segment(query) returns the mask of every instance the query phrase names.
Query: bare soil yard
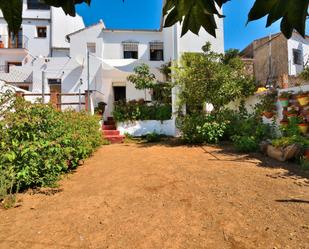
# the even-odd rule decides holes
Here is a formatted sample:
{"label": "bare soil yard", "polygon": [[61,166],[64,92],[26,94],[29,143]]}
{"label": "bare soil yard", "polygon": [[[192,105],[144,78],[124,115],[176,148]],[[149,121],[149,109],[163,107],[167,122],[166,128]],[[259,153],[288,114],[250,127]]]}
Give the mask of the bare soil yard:
{"label": "bare soil yard", "polygon": [[149,249],[174,248],[205,248],[216,249],[233,248],[237,249],[252,248],[291,248],[302,249],[309,248],[309,175],[296,170],[296,165],[278,163],[260,156],[254,158],[247,155],[240,155],[218,147],[195,147],[160,145],[123,144],[102,147],[96,154],[74,173],[62,180],[58,190],[44,190],[22,194],[17,197],[22,200],[21,206],[7,210],[0,210],[0,248],[113,248],[145,248]]}

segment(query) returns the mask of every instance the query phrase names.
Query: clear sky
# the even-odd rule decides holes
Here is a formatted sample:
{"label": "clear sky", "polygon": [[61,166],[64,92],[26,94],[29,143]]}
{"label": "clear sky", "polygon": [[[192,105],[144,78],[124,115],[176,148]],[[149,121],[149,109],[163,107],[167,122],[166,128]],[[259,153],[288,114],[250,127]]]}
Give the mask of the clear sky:
{"label": "clear sky", "polygon": [[[124,0],[124,2],[121,0],[93,0],[90,8],[83,4],[78,6],[78,13],[84,17],[84,22],[88,25],[95,23],[102,19],[108,28],[119,28],[142,29],[157,29],[160,25],[162,4],[162,0]],[[246,27],[247,15],[250,9],[253,4],[254,0],[232,0],[225,5],[224,10],[226,17],[224,21],[225,43],[225,49],[234,48],[242,49],[253,40],[279,31],[279,22],[266,29],[265,26],[265,19],[249,23]]]}

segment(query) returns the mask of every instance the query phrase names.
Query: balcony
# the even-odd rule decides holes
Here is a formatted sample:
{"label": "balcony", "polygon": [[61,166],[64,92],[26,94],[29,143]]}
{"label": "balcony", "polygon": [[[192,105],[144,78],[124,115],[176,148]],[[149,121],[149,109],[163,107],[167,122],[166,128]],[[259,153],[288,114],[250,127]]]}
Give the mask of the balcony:
{"label": "balcony", "polygon": [[28,49],[28,37],[24,36],[25,35],[12,36],[4,35],[0,35],[0,49]]}
{"label": "balcony", "polygon": [[14,62],[19,62],[24,60],[24,59],[28,54],[28,40],[29,40],[26,36],[20,35],[16,37],[12,37],[7,35],[0,35],[0,57],[1,61]]}

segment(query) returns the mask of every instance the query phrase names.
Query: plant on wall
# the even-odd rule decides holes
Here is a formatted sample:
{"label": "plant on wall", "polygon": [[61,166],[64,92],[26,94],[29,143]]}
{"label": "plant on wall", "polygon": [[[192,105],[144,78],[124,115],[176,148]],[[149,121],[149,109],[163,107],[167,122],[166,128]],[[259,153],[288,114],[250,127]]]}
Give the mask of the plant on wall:
{"label": "plant on wall", "polygon": [[255,107],[256,112],[260,115],[264,115],[265,117],[269,119],[274,117],[275,115],[276,117],[276,109],[277,95],[277,91],[273,91],[271,92],[267,92],[267,93],[260,96],[260,101]]}

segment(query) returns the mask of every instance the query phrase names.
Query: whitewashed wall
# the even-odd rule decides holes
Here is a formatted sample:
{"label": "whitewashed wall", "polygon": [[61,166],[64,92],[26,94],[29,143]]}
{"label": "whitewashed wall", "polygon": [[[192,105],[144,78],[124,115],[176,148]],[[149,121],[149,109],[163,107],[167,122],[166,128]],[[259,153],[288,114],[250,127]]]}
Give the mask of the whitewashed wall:
{"label": "whitewashed wall", "polygon": [[293,49],[298,49],[302,51],[303,57],[303,63],[305,63],[308,61],[309,55],[309,39],[305,39],[298,34],[294,32],[292,38],[288,40],[288,50],[289,70],[289,75],[293,75],[295,76],[302,72],[304,68],[304,66],[302,65],[298,65],[294,64],[293,57]]}
{"label": "whitewashed wall", "polygon": [[132,136],[137,137],[143,136],[152,133],[156,133],[161,135],[172,136],[176,136],[175,120],[157,121],[159,120],[149,120],[145,121],[137,121],[122,123],[117,124],[117,128],[120,132],[121,136],[122,135],[128,134]]}

